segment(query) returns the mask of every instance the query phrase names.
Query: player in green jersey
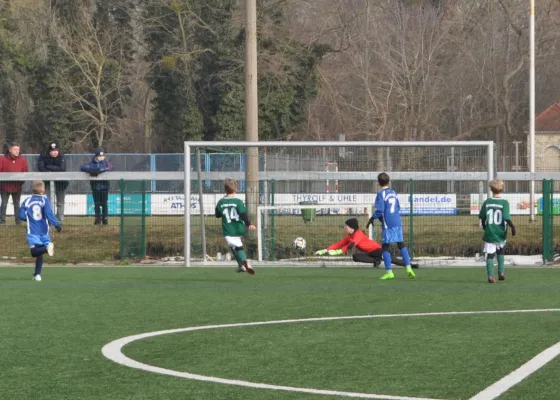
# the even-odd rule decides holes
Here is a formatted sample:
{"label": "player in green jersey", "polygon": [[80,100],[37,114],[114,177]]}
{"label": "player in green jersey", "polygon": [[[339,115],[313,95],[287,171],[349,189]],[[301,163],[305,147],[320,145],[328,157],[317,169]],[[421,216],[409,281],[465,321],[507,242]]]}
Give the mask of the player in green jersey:
{"label": "player in green jersey", "polygon": [[484,231],[483,239],[484,243],[484,251],[486,254],[486,264],[489,283],[495,283],[494,270],[494,258],[497,253],[499,280],[505,280],[504,251],[506,240],[508,225],[511,230],[512,237],[516,235],[516,229],[511,220],[509,202],[500,196],[504,189],[504,181],[497,179],[493,179],[489,184],[493,196],[485,200],[481,208],[479,215]]}
{"label": "player in green jersey", "polygon": [[225,240],[232,250],[234,256],[238,264],[237,272],[247,272],[252,275],[255,273],[254,269],[249,265],[245,251],[241,240],[247,229],[250,230],[256,230],[255,226],[251,224],[248,218],[247,209],[243,201],[236,197],[237,189],[237,184],[235,180],[231,179],[226,179],[224,185],[226,196],[219,200],[215,209],[215,214],[216,218],[222,218],[222,230]]}

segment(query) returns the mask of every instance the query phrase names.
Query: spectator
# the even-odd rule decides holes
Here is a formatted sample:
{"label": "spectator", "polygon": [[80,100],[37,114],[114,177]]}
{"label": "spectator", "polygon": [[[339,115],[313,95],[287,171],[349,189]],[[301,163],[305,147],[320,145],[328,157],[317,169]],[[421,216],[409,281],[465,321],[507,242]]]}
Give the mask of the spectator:
{"label": "spectator", "polygon": [[[95,218],[94,225],[108,225],[108,203],[109,181],[103,180],[91,180],[90,182],[94,202]],[[112,170],[112,166],[105,157],[104,150],[102,147],[95,149],[95,154],[92,160],[82,166],[80,170],[87,173],[91,176],[95,177],[102,173],[107,172]]]}
{"label": "spectator", "polygon": [[[54,142],[49,145],[48,149],[40,154],[38,160],[38,170],[41,172],[66,172],[66,161],[63,153],[60,149],[57,143]],[[65,191],[69,185],[69,181],[54,181],[56,201],[56,218],[62,223],[64,219]],[[51,204],[55,204],[51,197],[50,182],[48,181],[44,181],[45,185],[46,194]]]}
{"label": "spectator", "polygon": [[[6,212],[9,198],[11,195],[14,208],[15,225],[21,224],[21,221],[18,217],[23,181],[0,181],[0,196],[1,200],[0,211],[0,225],[6,225]],[[4,156],[0,157],[0,172],[28,172],[28,167],[26,159],[20,155],[20,146],[16,142],[9,145],[8,150]]]}

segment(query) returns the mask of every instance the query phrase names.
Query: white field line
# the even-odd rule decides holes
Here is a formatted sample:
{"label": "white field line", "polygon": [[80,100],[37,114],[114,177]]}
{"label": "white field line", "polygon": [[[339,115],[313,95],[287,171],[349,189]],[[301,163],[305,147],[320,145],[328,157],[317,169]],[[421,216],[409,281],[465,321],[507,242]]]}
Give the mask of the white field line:
{"label": "white field line", "polygon": [[350,392],[335,391],[318,389],[284,386],[228,379],[194,374],[157,367],[142,363],[125,356],[122,352],[122,348],[126,345],[142,339],[169,334],[215,329],[281,324],[360,319],[409,317],[440,316],[471,315],[529,313],[560,312],[560,308],[556,309],[499,310],[481,311],[449,312],[417,313],[399,314],[383,314],[352,316],[324,317],[253,322],[217,325],[207,325],[158,331],[139,334],[121,338],[107,344],[102,348],[102,352],[105,357],[117,363],[128,367],[161,374],[206,382],[210,382],[262,389],[307,393],[356,398],[383,399],[392,400],[438,400],[434,399]]}
{"label": "white field line", "polygon": [[537,355],[517,369],[474,396],[469,400],[493,400],[541,368],[551,361],[560,354],[560,341]]}

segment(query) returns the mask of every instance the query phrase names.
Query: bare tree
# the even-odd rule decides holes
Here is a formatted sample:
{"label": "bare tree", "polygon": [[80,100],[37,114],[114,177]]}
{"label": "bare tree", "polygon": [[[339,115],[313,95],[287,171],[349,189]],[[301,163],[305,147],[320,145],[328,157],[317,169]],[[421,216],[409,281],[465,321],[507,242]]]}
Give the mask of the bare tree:
{"label": "bare tree", "polygon": [[72,100],[72,107],[70,115],[75,127],[74,133],[83,141],[87,139],[92,141],[96,145],[101,146],[108,136],[120,134],[116,128],[122,112],[122,108],[130,94],[130,82],[139,77],[130,76],[132,71],[128,66],[127,54],[122,47],[118,32],[114,32],[96,23],[90,13],[83,9],[79,16],[79,20],[69,28],[53,22],[53,35],[59,48],[66,57],[66,61],[56,72],[56,86]]}
{"label": "bare tree", "polygon": [[[336,44],[339,51],[326,58],[321,66],[322,91],[310,109],[309,123],[305,128],[308,134],[317,138],[335,138],[335,134],[344,133],[350,138],[377,140],[424,140],[428,139],[457,140],[493,137],[497,141],[510,140],[523,134],[527,107],[526,83],[528,44],[528,9],[522,2],[511,0],[473,2],[469,0],[430,2],[408,2],[357,0],[328,0],[320,3],[293,0],[292,22],[295,35],[311,42],[324,40]],[[559,3],[554,0],[544,0],[538,4],[537,21],[538,79],[556,82],[554,67],[558,62],[557,54],[559,11]],[[552,93],[557,84],[547,84],[540,93]]]}

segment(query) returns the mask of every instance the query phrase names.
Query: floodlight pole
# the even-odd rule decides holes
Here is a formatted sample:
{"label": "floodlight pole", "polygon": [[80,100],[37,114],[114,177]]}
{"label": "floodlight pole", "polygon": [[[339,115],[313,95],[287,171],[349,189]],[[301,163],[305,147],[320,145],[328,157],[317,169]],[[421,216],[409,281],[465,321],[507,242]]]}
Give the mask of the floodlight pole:
{"label": "floodlight pole", "polygon": [[535,167],[535,1],[531,0],[530,9],[530,119],[529,123],[530,137],[530,170],[531,174],[530,189],[530,222],[535,222],[535,211],[534,207],[535,193],[535,183],[534,179]]}
{"label": "floodlight pole", "polygon": [[[246,126],[245,139],[249,142],[258,142],[258,98],[257,75],[257,25],[256,0],[245,0],[246,10],[246,37],[245,80],[245,118]],[[257,209],[259,202],[259,174],[258,147],[250,147],[246,149],[245,177],[246,185],[246,202],[248,209],[249,218],[253,224],[257,224]]]}

